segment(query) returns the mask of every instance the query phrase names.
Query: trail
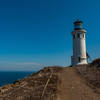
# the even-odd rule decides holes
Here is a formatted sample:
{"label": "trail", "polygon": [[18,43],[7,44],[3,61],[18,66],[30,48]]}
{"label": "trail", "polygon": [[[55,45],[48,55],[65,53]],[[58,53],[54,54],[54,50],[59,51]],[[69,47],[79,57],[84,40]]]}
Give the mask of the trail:
{"label": "trail", "polygon": [[58,89],[59,91],[57,96],[57,100],[100,100],[100,95],[96,94],[93,90],[93,89],[88,86],[87,85],[84,79],[82,79],[76,71],[75,68],[71,67],[69,68],[63,68],[63,69],[59,76],[59,81],[61,81],[61,83],[58,83]]}

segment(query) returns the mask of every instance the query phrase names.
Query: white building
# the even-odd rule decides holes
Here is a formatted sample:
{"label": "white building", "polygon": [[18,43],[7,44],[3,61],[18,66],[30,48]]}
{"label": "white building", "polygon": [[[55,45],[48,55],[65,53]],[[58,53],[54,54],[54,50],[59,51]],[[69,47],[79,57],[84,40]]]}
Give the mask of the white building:
{"label": "white building", "polygon": [[75,23],[74,21],[74,29],[72,33],[73,39],[73,57],[72,55],[71,60],[72,66],[80,64],[87,64],[86,48],[85,37],[86,30],[83,29],[83,22],[79,20],[78,19]]}

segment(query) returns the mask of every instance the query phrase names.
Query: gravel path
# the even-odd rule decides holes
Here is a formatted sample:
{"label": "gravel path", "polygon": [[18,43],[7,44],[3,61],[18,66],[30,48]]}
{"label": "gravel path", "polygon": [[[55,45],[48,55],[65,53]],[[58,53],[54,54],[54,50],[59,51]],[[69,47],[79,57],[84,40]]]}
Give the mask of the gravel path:
{"label": "gravel path", "polygon": [[95,93],[88,85],[87,87],[86,81],[80,77],[80,76],[77,72],[75,68],[76,67],[71,67],[67,68],[63,68],[63,69],[59,76],[59,81],[60,81],[62,82],[58,83],[58,92],[59,90],[57,100],[100,100],[100,95]]}

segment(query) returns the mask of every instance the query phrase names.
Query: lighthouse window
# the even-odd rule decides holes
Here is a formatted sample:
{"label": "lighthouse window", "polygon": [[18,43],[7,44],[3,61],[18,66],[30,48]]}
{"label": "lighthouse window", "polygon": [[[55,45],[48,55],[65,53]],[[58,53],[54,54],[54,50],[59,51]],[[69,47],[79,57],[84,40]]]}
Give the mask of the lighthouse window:
{"label": "lighthouse window", "polygon": [[75,39],[75,35],[73,35],[73,39]]}
{"label": "lighthouse window", "polygon": [[77,38],[80,38],[80,34],[76,35],[79,37]]}

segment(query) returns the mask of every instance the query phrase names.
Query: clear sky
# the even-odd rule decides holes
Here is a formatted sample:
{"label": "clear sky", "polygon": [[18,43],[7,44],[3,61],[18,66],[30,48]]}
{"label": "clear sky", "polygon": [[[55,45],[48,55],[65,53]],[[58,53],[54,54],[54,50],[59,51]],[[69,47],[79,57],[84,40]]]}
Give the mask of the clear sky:
{"label": "clear sky", "polygon": [[87,46],[87,50],[90,55],[93,59],[100,57],[100,0],[1,0],[0,3],[0,70],[4,70],[29,71],[36,70],[44,66],[51,65],[59,65],[66,66],[70,65],[70,57],[72,54],[72,38],[71,33],[73,29],[73,22],[77,19],[81,19],[84,23],[84,27],[87,31],[87,40],[86,38]]}

